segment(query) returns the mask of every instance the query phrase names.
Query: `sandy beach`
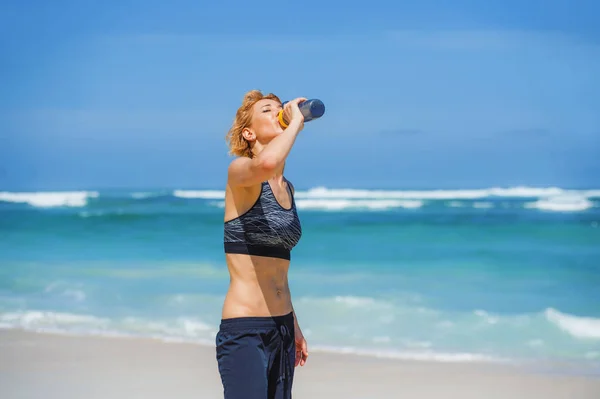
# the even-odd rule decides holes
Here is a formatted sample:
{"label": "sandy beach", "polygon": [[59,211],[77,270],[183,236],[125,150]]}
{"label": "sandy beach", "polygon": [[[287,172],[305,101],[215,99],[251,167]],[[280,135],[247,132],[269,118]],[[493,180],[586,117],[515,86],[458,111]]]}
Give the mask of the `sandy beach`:
{"label": "sandy beach", "polygon": [[[58,398],[66,399],[195,398],[217,399],[223,397],[213,348],[189,343],[167,343],[153,339],[71,336],[3,329],[0,333],[0,399]],[[294,398],[372,399],[377,398],[489,398],[596,399],[600,397],[600,378],[528,371],[504,365],[448,363],[397,360],[351,355],[314,352],[305,367],[296,369]]]}

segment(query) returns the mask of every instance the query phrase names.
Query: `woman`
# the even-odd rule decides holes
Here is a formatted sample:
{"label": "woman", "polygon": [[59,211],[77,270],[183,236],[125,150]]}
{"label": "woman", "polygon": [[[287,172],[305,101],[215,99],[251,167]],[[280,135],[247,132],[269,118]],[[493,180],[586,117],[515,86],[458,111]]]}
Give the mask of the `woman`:
{"label": "woman", "polygon": [[221,325],[216,338],[216,356],[226,399],[290,399],[295,366],[304,366],[308,356],[307,345],[300,328],[293,308],[287,277],[290,261],[290,252],[300,239],[301,227],[296,210],[293,185],[283,176],[285,160],[305,122],[297,103],[307,100],[301,97],[285,104],[283,116],[289,125],[283,130],[278,121],[278,114],[282,107],[281,101],[273,94],[263,95],[259,90],[247,92],[227,137],[230,153],[238,157],[229,164],[225,198],[224,233],[224,246],[230,278],[230,285],[223,305]]}

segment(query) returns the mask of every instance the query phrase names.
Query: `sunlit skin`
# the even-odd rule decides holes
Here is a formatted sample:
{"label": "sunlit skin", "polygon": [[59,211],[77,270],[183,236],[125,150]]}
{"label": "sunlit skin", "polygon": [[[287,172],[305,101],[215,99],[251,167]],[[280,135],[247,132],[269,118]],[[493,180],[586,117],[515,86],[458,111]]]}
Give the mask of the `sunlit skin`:
{"label": "sunlit skin", "polygon": [[[226,253],[226,260],[230,276],[230,282],[222,310],[222,319],[251,316],[281,316],[293,311],[292,299],[288,283],[289,260],[251,255]],[[254,157],[235,160],[238,164],[230,168],[230,175],[226,187],[224,220],[228,221],[237,217],[249,210],[256,201],[261,191],[261,179],[251,175],[247,170],[252,168],[252,162],[258,165],[261,153],[277,136],[282,136],[274,146],[287,144],[286,140],[293,140],[295,136],[303,127],[303,117],[296,104],[307,99],[300,98],[287,103],[284,109],[285,120],[291,121],[285,131],[278,122],[278,114],[282,107],[279,102],[269,99],[262,99],[255,103],[252,110],[252,120],[250,126],[244,129],[242,133],[245,139],[250,143]],[[280,205],[287,209],[293,205],[288,190],[287,184],[283,178],[284,158],[279,162],[277,157],[269,157],[269,165],[277,165],[267,170],[264,175]],[[308,356],[307,344],[294,313],[296,357],[295,366],[304,366]],[[232,183],[231,170],[246,174],[244,177],[253,184],[242,185]],[[284,131],[287,136],[294,135],[292,138],[284,137]]]}

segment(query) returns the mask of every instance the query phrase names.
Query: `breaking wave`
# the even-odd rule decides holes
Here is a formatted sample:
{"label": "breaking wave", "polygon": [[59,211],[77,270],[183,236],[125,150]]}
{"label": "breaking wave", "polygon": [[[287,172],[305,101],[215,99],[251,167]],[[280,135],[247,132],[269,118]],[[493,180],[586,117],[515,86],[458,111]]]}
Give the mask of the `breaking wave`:
{"label": "breaking wave", "polygon": [[[349,189],[332,189],[324,187],[317,187],[306,190],[296,190],[295,197],[298,208],[302,209],[327,211],[360,210],[418,209],[432,203],[452,208],[471,208],[483,211],[495,208],[515,207],[555,212],[581,212],[597,206],[593,199],[600,199],[600,190],[567,190],[556,187],[538,188],[524,186],[520,187],[461,190],[379,190]],[[26,205],[39,208],[66,207],[89,207],[90,199],[94,199],[93,205],[110,205],[119,200],[118,206],[147,202],[187,201],[193,204],[197,201],[208,201],[209,206],[223,207],[225,192],[221,190],[175,190],[168,192],[158,191],[134,191],[123,194],[106,193],[94,191],[50,192],[0,192],[0,202]],[[93,212],[87,212],[86,216],[97,214]]]}

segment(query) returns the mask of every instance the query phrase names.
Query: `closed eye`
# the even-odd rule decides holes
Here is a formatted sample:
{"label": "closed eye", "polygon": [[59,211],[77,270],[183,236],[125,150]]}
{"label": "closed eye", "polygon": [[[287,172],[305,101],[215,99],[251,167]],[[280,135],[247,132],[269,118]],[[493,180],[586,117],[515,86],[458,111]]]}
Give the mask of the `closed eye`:
{"label": "closed eye", "polygon": [[[274,108],[270,105],[265,105],[262,109],[262,111],[263,113],[272,112],[272,108]],[[280,106],[275,106],[275,110],[279,110],[283,108]]]}

